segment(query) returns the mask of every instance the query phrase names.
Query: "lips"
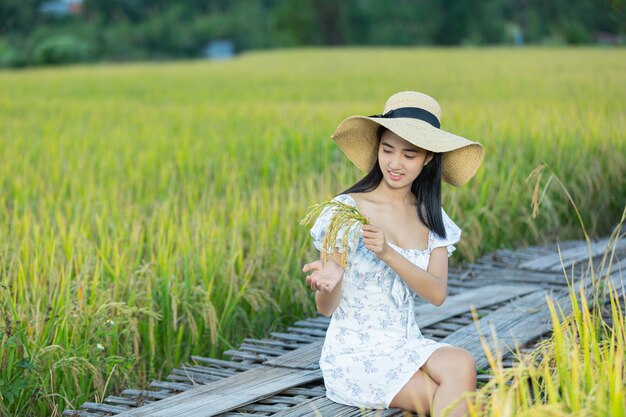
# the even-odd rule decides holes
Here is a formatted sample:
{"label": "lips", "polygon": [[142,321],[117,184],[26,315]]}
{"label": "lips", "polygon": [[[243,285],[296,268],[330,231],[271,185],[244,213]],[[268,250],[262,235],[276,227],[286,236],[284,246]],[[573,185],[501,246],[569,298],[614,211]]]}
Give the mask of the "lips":
{"label": "lips", "polygon": [[405,174],[395,173],[393,171],[388,171],[389,175],[392,180],[396,181],[400,180],[403,176]]}

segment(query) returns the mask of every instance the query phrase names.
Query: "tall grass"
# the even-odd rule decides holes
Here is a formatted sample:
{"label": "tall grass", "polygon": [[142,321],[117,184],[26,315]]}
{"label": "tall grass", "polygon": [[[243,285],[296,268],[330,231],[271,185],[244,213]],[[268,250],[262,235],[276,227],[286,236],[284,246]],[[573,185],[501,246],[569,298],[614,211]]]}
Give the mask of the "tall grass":
{"label": "tall grass", "polygon": [[[516,349],[515,356],[519,362],[511,368],[505,369],[502,363],[502,352],[493,352],[481,334],[481,340],[494,375],[492,379],[478,391],[466,395],[455,403],[469,399],[469,417],[552,416],[618,417],[626,415],[626,324],[621,304],[626,304],[626,288],[619,264],[613,264],[620,257],[616,252],[616,245],[625,236],[621,228],[626,220],[626,205],[620,219],[613,232],[599,266],[594,264],[592,255],[588,259],[588,268],[583,268],[576,277],[573,269],[569,277],[567,268],[562,269],[569,293],[570,313],[566,314],[550,295],[545,295],[552,322],[552,335],[538,344],[530,354],[524,356]],[[559,183],[579,217],[580,212],[564,184],[557,176],[551,174],[544,189],[544,193],[553,179]],[[534,172],[537,186],[541,181],[543,166]],[[538,210],[541,199],[533,197],[533,207]],[[581,226],[590,250],[590,242],[581,219]],[[609,317],[607,321],[603,316],[606,312]],[[607,312],[606,303],[611,306]]]}
{"label": "tall grass", "polygon": [[522,362],[512,368],[504,369],[501,362],[491,357],[490,366],[495,370],[493,379],[471,396],[469,417],[540,416],[554,416],[617,417],[626,415],[626,373],[624,366],[626,351],[626,332],[624,317],[620,302],[625,296],[617,290],[613,282],[609,280],[606,287],[610,304],[610,322],[604,321],[601,314],[603,306],[596,304],[588,304],[584,290],[570,287],[570,295],[574,311],[565,318],[556,311],[560,306],[547,296],[547,302],[552,318],[553,336],[541,342],[531,354],[520,358]]}
{"label": "tall grass", "polygon": [[546,197],[540,221],[532,221],[528,202],[533,189],[523,180],[542,160],[559,173],[580,205],[591,236],[606,233],[625,202],[626,141],[624,111],[626,62],[624,50],[568,49],[312,49],[248,53],[228,62],[196,62],[41,69],[0,73],[0,369],[1,414],[54,415],[63,409],[131,387],[145,387],[153,378],[161,378],[191,354],[218,356],[248,336],[258,337],[314,312],[314,302],[300,271],[302,263],[317,256],[306,229],[298,225],[311,203],[327,199],[352,184],[361,176],[329,138],[336,125],[348,115],[380,113],[386,99],[396,91],[408,89],[426,92],[439,100],[443,109],[442,128],[485,144],[486,160],[475,178],[461,189],[444,188],[444,208],[464,231],[454,262],[467,261],[501,246],[517,247],[540,241],[578,237],[579,232],[565,203]]}

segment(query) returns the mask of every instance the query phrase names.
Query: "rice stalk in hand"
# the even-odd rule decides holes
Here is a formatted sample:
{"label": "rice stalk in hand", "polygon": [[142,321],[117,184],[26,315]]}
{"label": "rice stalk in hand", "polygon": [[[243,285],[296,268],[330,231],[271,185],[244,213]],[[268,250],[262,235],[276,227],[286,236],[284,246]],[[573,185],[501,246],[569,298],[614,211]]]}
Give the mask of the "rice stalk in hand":
{"label": "rice stalk in hand", "polygon": [[[335,244],[339,230],[346,229],[341,239],[340,251],[341,255],[341,266],[346,269],[349,246],[349,232],[353,227],[364,224],[369,224],[368,220],[356,207],[337,201],[329,200],[310,206],[309,211],[299,224],[304,225],[308,224],[314,219],[321,215],[325,209],[332,210],[333,213],[325,235],[322,241],[322,247],[321,254],[324,261],[328,261],[328,255],[333,253],[335,249]],[[352,243],[356,245],[359,235],[353,232]]]}

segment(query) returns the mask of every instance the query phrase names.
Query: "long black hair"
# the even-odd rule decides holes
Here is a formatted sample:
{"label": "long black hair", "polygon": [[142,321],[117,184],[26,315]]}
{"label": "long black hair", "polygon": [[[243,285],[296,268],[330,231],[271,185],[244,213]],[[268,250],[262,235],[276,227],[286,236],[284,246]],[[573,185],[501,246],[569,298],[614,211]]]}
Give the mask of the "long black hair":
{"label": "long black hair", "polygon": [[[419,175],[413,182],[411,186],[411,191],[415,197],[417,214],[421,221],[431,230],[442,238],[446,238],[446,233],[443,221],[441,206],[442,158],[442,154],[428,151],[433,157],[429,163],[425,165]],[[379,166],[378,156],[372,168],[361,180],[340,194],[364,192],[371,192],[379,185],[383,178],[382,172]],[[377,135],[379,142],[386,128],[380,124],[377,131]]]}

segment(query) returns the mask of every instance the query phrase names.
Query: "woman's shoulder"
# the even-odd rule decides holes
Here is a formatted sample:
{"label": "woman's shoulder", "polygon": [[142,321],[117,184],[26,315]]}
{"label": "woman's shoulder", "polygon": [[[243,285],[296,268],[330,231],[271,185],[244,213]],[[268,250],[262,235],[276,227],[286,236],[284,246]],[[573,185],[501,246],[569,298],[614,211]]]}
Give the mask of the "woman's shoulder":
{"label": "woman's shoulder", "polygon": [[363,212],[367,212],[381,203],[375,199],[370,192],[358,192],[356,193],[352,193],[344,194],[340,195],[343,196],[341,201],[354,207],[358,209]]}
{"label": "woman's shoulder", "polygon": [[346,194],[340,194],[334,197],[333,200],[341,202],[345,204],[349,204],[353,206],[357,206],[357,201],[355,197],[354,198],[353,193],[348,193]]}
{"label": "woman's shoulder", "polygon": [[350,200],[356,205],[366,205],[378,202],[377,201],[372,192],[352,192],[354,193],[342,194]]}

